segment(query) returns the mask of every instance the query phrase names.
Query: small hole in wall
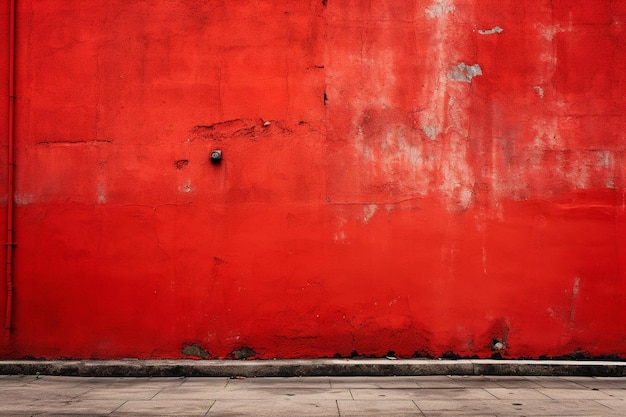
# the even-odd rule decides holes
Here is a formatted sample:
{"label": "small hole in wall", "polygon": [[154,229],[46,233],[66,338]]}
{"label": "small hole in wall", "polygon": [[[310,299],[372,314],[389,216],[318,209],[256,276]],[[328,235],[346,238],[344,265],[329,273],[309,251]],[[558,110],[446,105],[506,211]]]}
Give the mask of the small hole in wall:
{"label": "small hole in wall", "polygon": [[180,170],[182,169],[189,164],[189,161],[185,159],[181,159],[183,160],[179,160],[175,161],[174,165],[175,169]]}

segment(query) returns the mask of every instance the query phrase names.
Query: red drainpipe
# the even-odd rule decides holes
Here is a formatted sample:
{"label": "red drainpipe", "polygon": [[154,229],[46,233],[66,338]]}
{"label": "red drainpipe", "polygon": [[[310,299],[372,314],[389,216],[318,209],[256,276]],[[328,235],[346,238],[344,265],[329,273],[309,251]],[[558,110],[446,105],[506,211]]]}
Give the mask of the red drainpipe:
{"label": "red drainpipe", "polygon": [[7,201],[7,228],[6,255],[6,280],[7,294],[5,324],[5,329],[11,329],[12,319],[13,287],[13,267],[12,263],[14,242],[13,241],[13,227],[14,221],[13,216],[14,184],[14,114],[15,92],[14,80],[15,64],[15,13],[16,0],[10,0],[9,54],[9,85],[8,134],[8,178]]}

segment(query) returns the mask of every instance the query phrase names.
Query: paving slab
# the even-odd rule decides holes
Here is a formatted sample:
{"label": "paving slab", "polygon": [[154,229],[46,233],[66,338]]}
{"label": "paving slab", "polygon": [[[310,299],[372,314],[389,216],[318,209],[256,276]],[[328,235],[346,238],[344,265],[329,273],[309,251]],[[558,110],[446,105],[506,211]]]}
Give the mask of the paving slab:
{"label": "paving slab", "polygon": [[439,389],[456,388],[463,388],[462,384],[449,376],[423,376],[419,378],[417,384],[422,388],[435,388]]}
{"label": "paving slab", "polygon": [[550,398],[538,390],[534,389],[522,388],[517,389],[505,388],[486,388],[485,391],[489,393],[498,399],[515,401],[518,400],[524,400],[533,399],[546,400]]}
{"label": "paving slab", "polygon": [[409,416],[424,416],[412,400],[408,400],[375,401],[359,400],[349,401],[341,400],[337,400],[338,406],[341,417],[364,416],[388,416],[392,417]]}
{"label": "paving slab", "polygon": [[[528,376],[524,378],[529,381],[534,383],[533,388],[565,388],[580,389],[582,386],[576,382],[568,380],[562,377],[538,376]],[[592,379],[589,377],[583,377],[586,379]]]}
{"label": "paving slab", "polygon": [[465,376],[448,376],[454,383],[454,387],[471,388],[502,388],[502,386],[498,384],[496,380],[490,377],[486,376],[470,376],[465,375]]}
{"label": "paving slab", "polygon": [[1,382],[2,386],[23,386],[28,384],[36,380],[36,375],[5,375]]}
{"label": "paving slab", "polygon": [[615,399],[618,399],[626,401],[626,389],[603,389],[602,392],[611,397]]}
{"label": "paving slab", "polygon": [[[263,387],[288,388],[314,388],[331,389],[331,378],[327,377],[269,377],[263,379]],[[240,388],[253,387],[258,384],[258,378],[237,378],[227,380],[227,386],[230,388]],[[188,386],[187,381],[184,386]]]}
{"label": "paving slab", "polygon": [[330,377],[329,381],[332,388],[369,388],[373,389],[384,388],[420,388],[415,377],[392,377],[394,378],[386,377]]}
{"label": "paving slab", "polygon": [[609,400],[596,400],[596,402],[608,408],[613,412],[617,414],[622,416],[626,415],[626,401],[622,400],[614,399]]}
{"label": "paving slab", "polygon": [[162,415],[173,415],[171,414],[194,416],[202,416],[206,414],[213,405],[215,401],[199,400],[132,400],[126,402],[115,411],[114,415],[151,415],[155,416]]}
{"label": "paving slab", "polygon": [[562,402],[538,400],[528,400],[511,402],[503,400],[483,401],[471,399],[454,401],[436,400],[416,400],[415,403],[426,416],[437,415],[437,413],[448,413],[446,415],[487,415],[510,416],[591,416],[611,416],[616,414],[611,409],[599,403],[581,400]]}
{"label": "paving slab", "polygon": [[428,417],[502,417],[496,414],[486,413],[483,411],[474,411],[476,412],[470,411],[429,411],[421,413],[423,416]]}
{"label": "paving slab", "polygon": [[496,397],[484,390],[473,390],[452,388],[454,389],[351,389],[350,391],[355,400],[380,400],[382,399],[397,400],[403,399],[408,400],[422,399],[445,400],[474,399],[479,400],[494,400]]}
{"label": "paving slab", "polygon": [[552,388],[544,388],[536,390],[551,398],[557,400],[587,400],[608,399],[612,398],[603,391],[586,388],[576,390],[565,388],[566,389]]}
{"label": "paving slab", "polygon": [[80,395],[80,398],[85,400],[104,399],[113,397],[125,400],[149,400],[155,397],[155,396],[163,389],[157,386],[150,388],[144,385],[136,387],[102,387],[90,390]]}
{"label": "paving slab", "polygon": [[110,414],[120,407],[126,401],[117,399],[99,400],[73,400],[69,401],[50,399],[43,399],[26,403],[13,403],[0,406],[0,412],[4,415],[21,415],[58,414],[73,415],[77,414],[104,415]]}
{"label": "paving slab", "polygon": [[524,376],[491,376],[490,379],[501,387],[506,388],[514,388],[512,389],[521,388],[542,388],[540,385]]}
{"label": "paving slab", "polygon": [[0,398],[4,399],[0,403],[0,415],[29,415],[33,414],[33,411],[38,411],[38,407],[34,407],[39,403],[39,400],[32,399],[18,398],[11,396],[6,396],[0,392]]}
{"label": "paving slab", "polygon": [[283,416],[340,417],[336,400],[317,400],[311,401],[294,399],[266,400],[255,401],[219,400],[210,408],[208,415],[213,417],[218,416]]}
{"label": "paving slab", "polygon": [[579,385],[585,387],[595,389],[618,388],[626,388],[626,378],[621,378],[619,379],[613,378],[581,377],[571,377],[567,376],[562,379]]}
{"label": "paving slab", "polygon": [[475,399],[455,400],[453,401],[443,398],[437,399],[417,399],[413,401],[419,409],[427,416],[429,411],[445,412],[449,412],[473,414],[480,413],[492,413],[497,414],[497,411],[492,410],[497,409],[500,404],[504,404],[504,402],[494,399],[487,402],[481,399]]}
{"label": "paving slab", "polygon": [[328,399],[332,400],[343,399],[352,399],[349,389],[341,389],[299,388],[279,388],[271,386],[267,387],[261,385],[253,388],[245,387],[233,387],[210,389],[189,389],[182,387],[178,389],[165,389],[158,393],[154,398],[158,400],[173,400],[178,398],[193,399],[231,399],[235,400],[243,398],[253,400],[261,400],[271,396],[274,398],[279,399],[294,397],[301,399]]}

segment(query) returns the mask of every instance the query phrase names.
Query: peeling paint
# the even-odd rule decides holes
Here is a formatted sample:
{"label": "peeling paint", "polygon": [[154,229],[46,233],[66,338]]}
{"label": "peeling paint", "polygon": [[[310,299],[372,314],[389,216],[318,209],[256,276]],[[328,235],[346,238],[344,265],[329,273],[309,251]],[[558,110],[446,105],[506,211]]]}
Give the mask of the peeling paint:
{"label": "peeling paint", "polygon": [[450,1],[441,1],[430,6],[425,9],[425,12],[428,19],[433,19],[441,17],[445,14],[454,13],[455,9],[455,5]]}
{"label": "peeling paint", "polygon": [[471,83],[472,78],[479,75],[482,75],[482,70],[479,64],[469,65],[462,62],[456,66],[451,69],[448,73],[448,77],[450,80]]}
{"label": "peeling paint", "polygon": [[423,125],[422,130],[431,140],[435,140],[438,134],[438,130],[436,128],[429,126],[424,126]]}
{"label": "peeling paint", "polygon": [[498,34],[503,32],[503,30],[501,27],[497,26],[489,30],[478,30],[478,33],[482,35]]}

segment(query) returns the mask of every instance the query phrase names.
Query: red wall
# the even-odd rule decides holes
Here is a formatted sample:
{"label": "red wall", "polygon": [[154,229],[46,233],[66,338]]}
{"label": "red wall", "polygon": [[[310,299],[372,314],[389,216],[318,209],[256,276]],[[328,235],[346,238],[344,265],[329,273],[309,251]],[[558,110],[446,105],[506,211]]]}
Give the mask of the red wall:
{"label": "red wall", "polygon": [[[1,334],[0,358],[233,357],[232,352],[248,346],[258,358],[283,358],[397,354],[402,357],[455,355],[489,357],[494,339],[503,343],[502,357],[626,355],[625,144],[626,2],[605,0],[451,0],[419,1],[318,0],[214,1],[178,0],[113,1],[17,0],[16,101],[15,288],[12,329]],[[8,72],[8,2],[2,2],[0,61],[3,78]],[[2,163],[6,167],[7,119],[2,116]],[[2,217],[6,214],[6,169],[1,169]],[[211,150],[222,149],[224,158],[218,166],[208,161]],[[5,311],[6,289],[0,286],[0,313]],[[0,100],[0,114],[7,115],[7,100]]]}

